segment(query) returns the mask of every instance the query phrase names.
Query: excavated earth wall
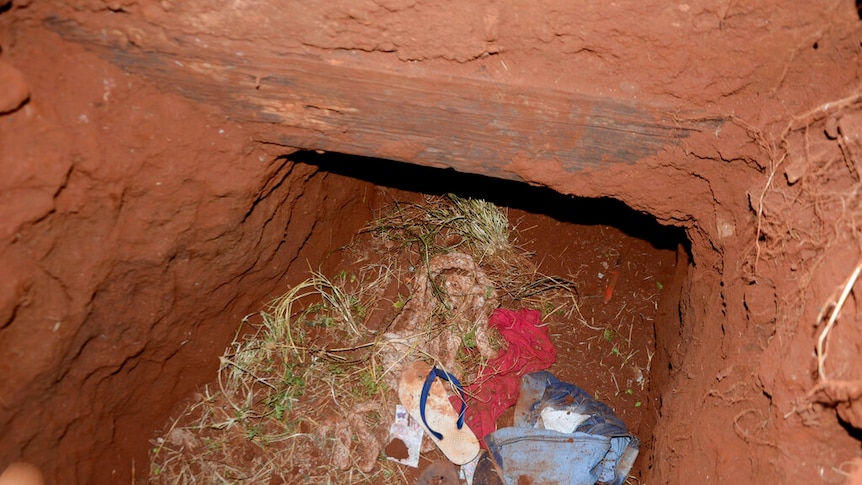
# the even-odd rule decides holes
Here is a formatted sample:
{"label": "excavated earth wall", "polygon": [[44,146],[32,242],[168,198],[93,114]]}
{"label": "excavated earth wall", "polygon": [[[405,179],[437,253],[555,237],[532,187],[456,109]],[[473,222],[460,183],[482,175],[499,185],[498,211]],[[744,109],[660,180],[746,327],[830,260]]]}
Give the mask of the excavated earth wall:
{"label": "excavated earth wall", "polygon": [[[157,64],[132,69],[122,52],[148,52],[181,36],[199,44],[200,53],[223,46],[309,56],[335,66],[353,65],[427,79],[455,79],[620,100],[677,114],[680,124],[708,120],[709,126],[627,164],[609,160],[573,170],[567,161],[538,155],[461,162],[458,170],[498,175],[581,197],[613,197],[667,225],[683,227],[691,243],[691,259],[678,310],[679,324],[662,326],[658,339],[682,344],[661,348],[657,360],[668,369],[646,469],[648,483],[838,483],[859,453],[859,417],[858,306],[850,297],[833,332],[826,374],[849,384],[844,396],[811,392],[820,382],[815,351],[824,306],[829,308],[860,254],[857,162],[862,158],[862,21],[853,1],[807,2],[627,2],[344,0],[334,2],[89,0],[70,4],[47,0],[0,1],[0,414],[0,468],[17,459],[37,464],[53,483],[124,483],[145,481],[148,441],[174,408],[211,377],[238,321],[272,297],[279,282],[292,281],[367,221],[369,183],[290,161],[293,148],[272,143],[273,124],[237,117],[208,94],[166,83]],[[92,39],[125,39],[112,51],[95,48],[62,32],[68,21],[93,34]],[[411,162],[412,144],[380,148],[378,155]]]}

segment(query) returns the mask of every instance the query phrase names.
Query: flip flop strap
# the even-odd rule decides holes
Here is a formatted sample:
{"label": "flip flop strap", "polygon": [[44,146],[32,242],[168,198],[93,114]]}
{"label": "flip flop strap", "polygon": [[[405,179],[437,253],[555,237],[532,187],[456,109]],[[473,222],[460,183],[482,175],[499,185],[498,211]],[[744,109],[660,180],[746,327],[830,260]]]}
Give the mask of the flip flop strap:
{"label": "flip flop strap", "polygon": [[450,382],[457,388],[461,402],[461,408],[457,424],[459,430],[463,427],[466,407],[465,395],[462,386],[456,377],[448,373],[441,369],[434,367],[429,373],[424,383],[420,397],[420,413],[422,421],[426,428],[437,440],[443,440],[442,434],[431,429],[426,420],[425,411],[428,395],[433,381],[438,377]]}

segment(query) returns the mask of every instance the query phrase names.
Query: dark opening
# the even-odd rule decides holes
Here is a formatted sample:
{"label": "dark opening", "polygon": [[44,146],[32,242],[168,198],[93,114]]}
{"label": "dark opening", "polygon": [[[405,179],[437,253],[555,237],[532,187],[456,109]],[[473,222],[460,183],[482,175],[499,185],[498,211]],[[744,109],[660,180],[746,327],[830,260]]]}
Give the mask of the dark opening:
{"label": "dark opening", "polygon": [[409,164],[388,160],[333,153],[319,153],[311,151],[303,151],[289,156],[291,160],[314,165],[324,171],[336,173],[369,182],[379,186],[430,195],[441,195],[452,193],[464,197],[483,199],[500,206],[546,216],[561,222],[588,226],[603,225],[615,227],[629,236],[649,242],[657,250],[676,250],[678,245],[682,245],[685,251],[690,254],[690,244],[682,228],[661,225],[649,214],[633,210],[622,202],[611,198],[585,198],[561,194],[548,188],[534,186],[521,182],[492,178],[481,175],[461,173],[451,169],[440,169]]}

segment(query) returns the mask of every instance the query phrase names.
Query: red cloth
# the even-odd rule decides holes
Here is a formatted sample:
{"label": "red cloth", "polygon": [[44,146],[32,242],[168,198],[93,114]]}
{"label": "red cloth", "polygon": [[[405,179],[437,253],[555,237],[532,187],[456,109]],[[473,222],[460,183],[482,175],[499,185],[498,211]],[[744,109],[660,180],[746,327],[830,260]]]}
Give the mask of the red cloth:
{"label": "red cloth", "polygon": [[518,398],[520,379],[526,373],[547,369],[556,361],[556,351],[548,335],[547,327],[541,327],[541,313],[535,310],[523,309],[515,311],[500,308],[494,311],[489,318],[489,327],[497,329],[508,343],[507,348],[501,350],[497,357],[489,361],[473,384],[465,388],[467,396],[467,407],[465,421],[479,439],[482,446],[486,447],[483,437],[496,430],[496,421],[507,409],[515,404]]}

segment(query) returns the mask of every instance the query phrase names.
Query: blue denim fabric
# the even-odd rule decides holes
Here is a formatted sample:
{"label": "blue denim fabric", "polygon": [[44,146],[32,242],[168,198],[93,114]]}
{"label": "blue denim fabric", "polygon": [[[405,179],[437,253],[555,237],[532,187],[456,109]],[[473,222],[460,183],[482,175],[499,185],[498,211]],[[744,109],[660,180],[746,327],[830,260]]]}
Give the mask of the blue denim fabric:
{"label": "blue denim fabric", "polygon": [[[535,372],[523,376],[515,412],[515,426],[498,430],[485,438],[490,452],[506,484],[517,485],[520,477],[527,477],[533,483],[550,483],[565,485],[623,484],[638,454],[639,440],[629,433],[625,425],[607,405],[591,398],[586,392],[574,385],[560,381],[548,372]],[[569,434],[544,428],[540,412],[547,407],[589,416]]]}

